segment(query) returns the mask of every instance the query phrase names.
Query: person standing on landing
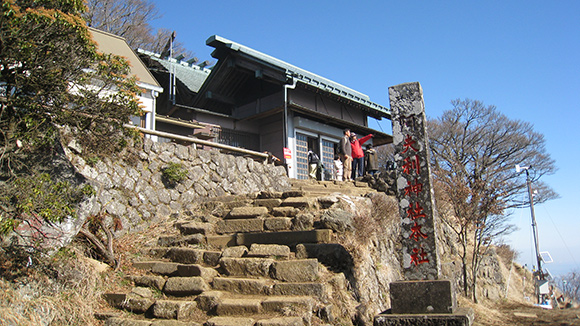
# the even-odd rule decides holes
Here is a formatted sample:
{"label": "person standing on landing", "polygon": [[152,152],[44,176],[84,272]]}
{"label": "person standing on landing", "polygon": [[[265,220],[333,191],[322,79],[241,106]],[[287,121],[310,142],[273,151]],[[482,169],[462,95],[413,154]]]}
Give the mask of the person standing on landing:
{"label": "person standing on landing", "polygon": [[362,177],[364,173],[364,152],[362,148],[362,144],[363,144],[368,140],[373,137],[373,134],[369,134],[365,136],[360,139],[357,139],[357,135],[355,133],[351,133],[352,158],[353,162],[352,167],[352,174],[351,178],[354,180],[358,177]]}
{"label": "person standing on landing", "polygon": [[378,162],[377,151],[373,148],[372,144],[368,144],[366,145],[365,158],[365,165],[366,171],[369,175],[374,176],[378,171]]}
{"label": "person standing on landing", "polygon": [[347,181],[351,179],[352,154],[352,147],[350,141],[350,130],[345,128],[344,132],[344,136],[341,138],[338,149],[338,153],[343,164],[343,181]]}
{"label": "person standing on landing", "polygon": [[334,167],[333,174],[334,180],[341,181],[343,181],[343,164],[341,160],[339,155],[335,155],[334,160]]}

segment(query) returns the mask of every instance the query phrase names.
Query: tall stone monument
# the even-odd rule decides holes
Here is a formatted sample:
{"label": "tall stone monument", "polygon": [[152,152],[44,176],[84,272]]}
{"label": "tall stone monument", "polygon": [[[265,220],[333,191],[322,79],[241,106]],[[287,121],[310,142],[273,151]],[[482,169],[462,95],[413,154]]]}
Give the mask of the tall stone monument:
{"label": "tall stone monument", "polygon": [[435,204],[429,162],[428,137],[426,129],[426,119],[422,88],[419,83],[406,83],[389,88],[389,93],[393,131],[393,140],[395,148],[396,180],[401,221],[401,236],[402,250],[401,254],[403,281],[390,283],[391,308],[389,313],[381,314],[375,318],[374,326],[417,325],[448,325],[467,326],[471,324],[472,318],[465,312],[458,313],[454,288],[449,280],[441,280],[437,246],[437,212]]}

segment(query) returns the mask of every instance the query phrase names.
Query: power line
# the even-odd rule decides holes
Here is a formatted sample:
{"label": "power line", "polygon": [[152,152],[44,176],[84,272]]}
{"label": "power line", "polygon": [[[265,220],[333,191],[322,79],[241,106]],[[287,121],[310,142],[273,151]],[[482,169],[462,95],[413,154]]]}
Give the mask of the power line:
{"label": "power line", "polygon": [[580,269],[578,264],[575,258],[564,239],[552,218],[548,210],[544,207],[543,207],[547,216],[548,216],[562,242],[568,253],[572,259],[573,263],[574,261],[575,268]]}

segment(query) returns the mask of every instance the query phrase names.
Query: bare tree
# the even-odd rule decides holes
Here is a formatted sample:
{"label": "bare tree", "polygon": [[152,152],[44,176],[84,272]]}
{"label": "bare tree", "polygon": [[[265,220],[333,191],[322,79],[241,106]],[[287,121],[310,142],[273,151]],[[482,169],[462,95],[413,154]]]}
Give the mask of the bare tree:
{"label": "bare tree", "polygon": [[463,290],[466,296],[471,288],[473,300],[477,302],[476,288],[477,276],[482,257],[494,240],[513,231],[513,226],[508,223],[513,208],[522,205],[521,199],[526,190],[526,183],[515,170],[515,164],[531,166],[534,172],[533,181],[538,194],[533,201],[540,203],[558,196],[546,185],[539,181],[542,176],[554,173],[556,169],[553,161],[546,151],[543,135],[534,131],[531,124],[517,120],[511,120],[496,110],[495,106],[485,106],[482,102],[467,99],[452,101],[453,108],[443,113],[441,118],[429,121],[430,145],[434,179],[438,190],[437,196],[440,214],[443,221],[453,229],[459,238],[461,249],[459,253],[462,263]]}
{"label": "bare tree", "polygon": [[87,25],[125,38],[130,46],[134,48],[142,47],[152,42],[152,28],[149,22],[160,17],[159,13],[155,5],[148,0],[87,0],[87,11],[84,15]]}
{"label": "bare tree", "polygon": [[[126,39],[131,48],[135,49],[140,48],[161,54],[171,36],[172,31],[165,29],[154,30],[150,22],[161,17],[161,15],[153,2],[149,0],[87,0],[87,10],[83,16],[89,26],[120,36]],[[186,57],[193,57],[193,53],[185,49],[184,45],[177,41],[173,41],[173,54],[178,55],[182,54]]]}
{"label": "bare tree", "polygon": [[[386,144],[375,148],[377,152],[378,159],[379,165],[379,171],[383,172],[389,169],[389,165],[393,165],[394,163],[394,147],[392,143],[388,144]],[[394,166],[390,167],[394,169]]]}
{"label": "bare tree", "polygon": [[580,271],[575,270],[563,276],[558,278],[557,282],[559,287],[565,296],[574,301],[580,302]]}

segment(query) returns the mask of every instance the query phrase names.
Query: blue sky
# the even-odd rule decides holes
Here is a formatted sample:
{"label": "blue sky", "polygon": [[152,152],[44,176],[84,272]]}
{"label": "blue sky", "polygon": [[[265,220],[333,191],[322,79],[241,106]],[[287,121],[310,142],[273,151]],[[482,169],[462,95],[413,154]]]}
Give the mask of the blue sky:
{"label": "blue sky", "polygon": [[[237,0],[204,2],[184,0],[154,0],[163,17],[152,22],[154,27],[175,30],[179,40],[201,60],[211,59],[212,48],[205,45],[206,39],[212,35],[218,35],[260,51],[369,95],[372,101],[388,107],[388,87],[407,82],[420,82],[423,88],[427,115],[435,118],[451,107],[450,100],[470,98],[495,106],[508,117],[531,122],[536,131],[545,135],[547,148],[559,169],[556,174],[543,179],[562,197],[536,207],[541,251],[548,251],[556,262],[545,265],[555,276],[575,269],[580,270],[580,216],[577,204],[580,199],[580,98],[580,1],[347,1],[269,1]],[[521,229],[505,240],[519,251],[521,263],[533,265],[530,214],[528,209],[515,212],[511,221]],[[390,121],[384,120],[371,127],[391,133]]]}

